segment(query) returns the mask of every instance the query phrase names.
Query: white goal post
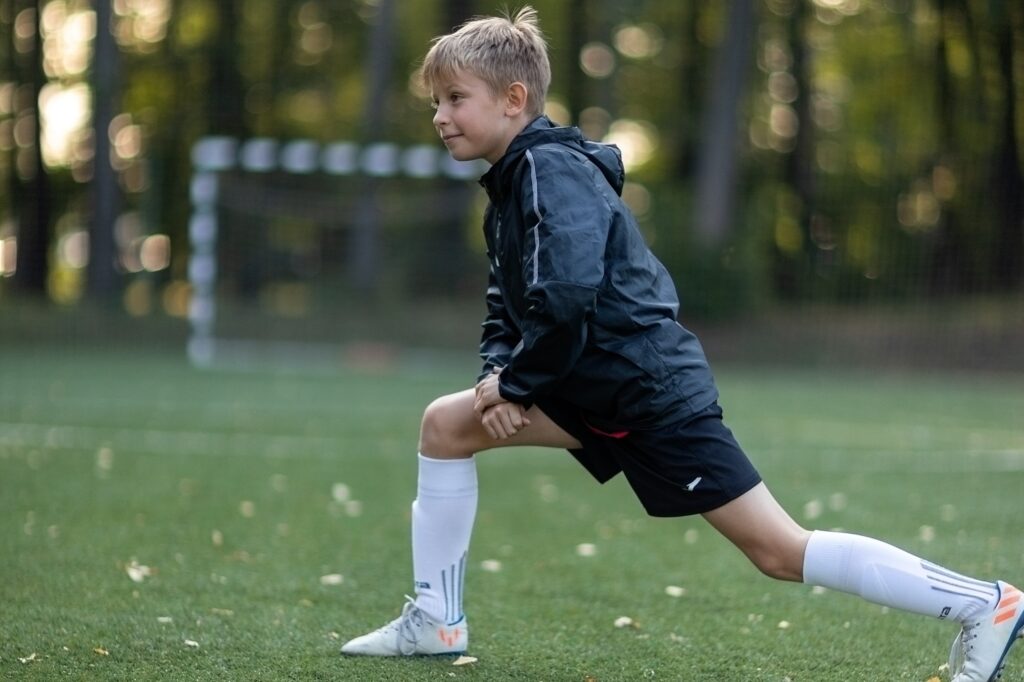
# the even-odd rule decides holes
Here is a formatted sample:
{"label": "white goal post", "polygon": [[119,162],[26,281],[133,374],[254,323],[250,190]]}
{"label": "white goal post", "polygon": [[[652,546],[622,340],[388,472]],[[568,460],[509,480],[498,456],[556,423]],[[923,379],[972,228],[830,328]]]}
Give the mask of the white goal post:
{"label": "white goal post", "polygon": [[348,141],[321,143],[306,139],[283,141],[270,138],[254,138],[246,140],[220,136],[201,138],[193,147],[191,157],[193,170],[190,187],[192,211],[189,226],[190,253],[187,270],[191,291],[189,310],[190,333],[187,345],[188,357],[195,366],[209,367],[242,348],[238,340],[219,338],[216,331],[217,311],[216,290],[217,286],[218,212],[221,173],[230,171],[255,174],[282,173],[301,175],[326,174],[332,176],[353,176],[427,178],[447,177],[458,180],[476,179],[484,170],[480,163],[454,161],[446,151],[436,146],[423,144],[404,147],[390,142],[378,142],[362,146]]}

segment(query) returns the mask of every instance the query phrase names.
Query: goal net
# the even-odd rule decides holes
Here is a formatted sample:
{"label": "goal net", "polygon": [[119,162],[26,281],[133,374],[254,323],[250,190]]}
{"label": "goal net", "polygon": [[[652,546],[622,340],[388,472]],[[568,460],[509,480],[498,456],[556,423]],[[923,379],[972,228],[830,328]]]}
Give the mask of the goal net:
{"label": "goal net", "polygon": [[345,349],[386,355],[389,342],[441,342],[468,331],[458,317],[471,307],[478,316],[482,274],[470,230],[479,231],[480,191],[474,182],[485,169],[476,163],[455,162],[444,150],[428,145],[329,143],[207,137],[195,144],[192,156],[189,280],[191,285],[189,357],[198,366],[277,363],[318,365],[338,360]]}

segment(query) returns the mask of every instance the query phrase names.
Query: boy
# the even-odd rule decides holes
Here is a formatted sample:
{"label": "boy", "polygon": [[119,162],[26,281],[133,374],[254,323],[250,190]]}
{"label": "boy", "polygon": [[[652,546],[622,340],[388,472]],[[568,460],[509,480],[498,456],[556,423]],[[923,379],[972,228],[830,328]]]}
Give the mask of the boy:
{"label": "boy", "polygon": [[1024,599],[1011,584],[970,579],[876,540],[844,533],[804,530],[779,506],[722,421],[715,385],[699,341],[676,321],[677,296],[668,274],[647,248],[619,194],[625,177],[616,148],[584,140],[576,128],[557,127],[542,114],[551,71],[535,11],[526,7],[513,18],[479,18],[436,40],[424,60],[422,75],[436,105],[433,123],[452,156],[458,160],[485,159],[493,165],[481,180],[490,200],[484,227],[491,269],[481,347],[484,368],[475,388],[436,399],[424,412],[420,435],[418,489],[411,513],[415,593],[396,620],[341,647],[344,654],[385,656],[462,653],[468,645],[468,624],[461,607],[464,569],[477,502],[475,452],[503,446],[526,445],[566,448],[602,483],[622,471],[649,514],[656,516],[702,515],[768,576],[845,591],[884,605],[958,622],[962,626],[949,657],[954,682],[990,680],[999,674],[1010,647],[1024,627]]}

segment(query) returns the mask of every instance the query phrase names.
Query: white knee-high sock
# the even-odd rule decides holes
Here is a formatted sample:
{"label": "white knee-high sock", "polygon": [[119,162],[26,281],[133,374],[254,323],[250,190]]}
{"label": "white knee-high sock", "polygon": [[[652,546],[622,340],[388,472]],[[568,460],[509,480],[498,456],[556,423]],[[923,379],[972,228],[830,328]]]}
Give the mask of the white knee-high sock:
{"label": "white knee-high sock", "polygon": [[478,488],[474,457],[462,459],[433,459],[419,454],[417,497],[412,506],[412,542],[416,605],[434,620],[455,624],[463,618],[462,599],[467,554],[477,506]]}
{"label": "white knee-high sock", "polygon": [[804,582],[860,596],[871,602],[915,613],[962,622],[994,599],[997,593],[996,584],[964,576],[923,560],[895,547],[874,539],[852,534],[822,531],[814,531],[808,543],[804,560]]}

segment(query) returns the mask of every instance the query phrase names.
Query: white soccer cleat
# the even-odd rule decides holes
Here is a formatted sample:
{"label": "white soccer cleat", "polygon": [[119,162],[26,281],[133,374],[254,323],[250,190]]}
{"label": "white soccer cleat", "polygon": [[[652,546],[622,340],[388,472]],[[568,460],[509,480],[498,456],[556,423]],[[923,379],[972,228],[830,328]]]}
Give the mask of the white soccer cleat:
{"label": "white soccer cleat", "polygon": [[466,650],[468,642],[468,628],[465,616],[456,624],[446,624],[432,619],[419,609],[411,598],[407,597],[408,601],[403,607],[401,615],[390,623],[375,631],[349,641],[341,647],[341,653],[348,655],[383,656],[445,655],[463,654]]}
{"label": "white soccer cleat", "polygon": [[1015,640],[1024,636],[1024,593],[1005,582],[997,581],[998,594],[995,605],[963,624],[961,632],[954,641],[950,652],[949,669],[953,682],[990,682],[999,679],[1009,651]]}

